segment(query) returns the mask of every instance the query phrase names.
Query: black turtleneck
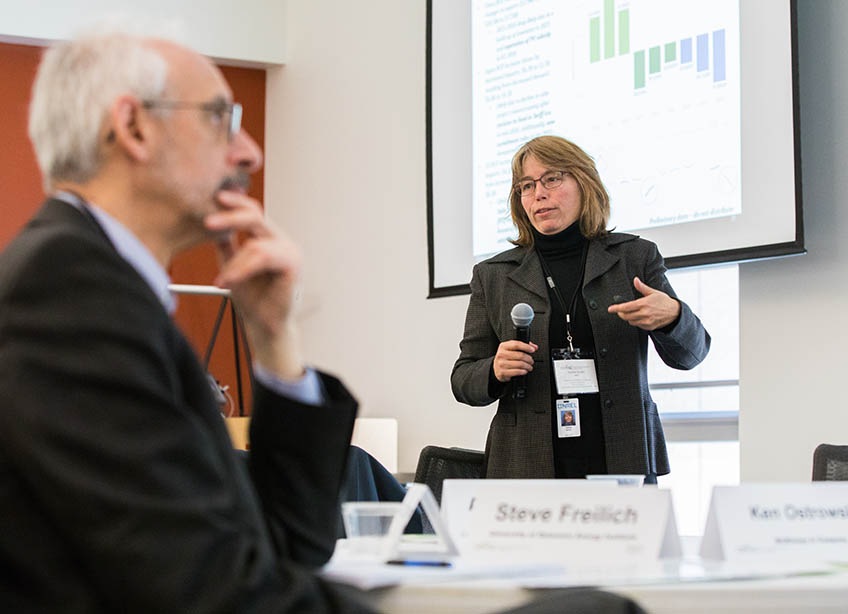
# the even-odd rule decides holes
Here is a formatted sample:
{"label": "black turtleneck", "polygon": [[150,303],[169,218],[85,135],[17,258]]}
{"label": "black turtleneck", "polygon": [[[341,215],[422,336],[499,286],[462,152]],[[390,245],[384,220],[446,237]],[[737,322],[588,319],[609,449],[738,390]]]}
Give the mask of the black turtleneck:
{"label": "black turtleneck", "polygon": [[[583,255],[588,246],[588,240],[580,234],[579,223],[575,222],[561,232],[551,235],[544,235],[533,229],[535,248],[543,259],[558,289],[567,310],[572,311],[572,299],[576,296],[571,317],[571,330],[575,349],[580,348],[582,354],[595,357],[594,340],[590,321],[580,287],[583,276]],[[552,367],[550,373],[552,395],[551,404],[551,421],[555,474],[557,478],[581,478],[588,474],[606,474],[604,438],[598,394],[578,394],[580,411],[581,436],[574,438],[559,438],[557,434],[556,415],[556,388]],[[553,290],[547,285],[551,308],[549,332],[549,348],[568,348],[566,320],[565,314]]]}

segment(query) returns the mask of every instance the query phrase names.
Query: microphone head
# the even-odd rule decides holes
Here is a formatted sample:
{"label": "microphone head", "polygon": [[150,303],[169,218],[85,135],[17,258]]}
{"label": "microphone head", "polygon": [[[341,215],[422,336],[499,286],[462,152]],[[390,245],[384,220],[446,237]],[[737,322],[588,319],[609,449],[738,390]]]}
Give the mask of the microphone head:
{"label": "microphone head", "polygon": [[529,327],[534,317],[534,312],[531,306],[525,303],[518,303],[511,309],[511,318],[515,327]]}

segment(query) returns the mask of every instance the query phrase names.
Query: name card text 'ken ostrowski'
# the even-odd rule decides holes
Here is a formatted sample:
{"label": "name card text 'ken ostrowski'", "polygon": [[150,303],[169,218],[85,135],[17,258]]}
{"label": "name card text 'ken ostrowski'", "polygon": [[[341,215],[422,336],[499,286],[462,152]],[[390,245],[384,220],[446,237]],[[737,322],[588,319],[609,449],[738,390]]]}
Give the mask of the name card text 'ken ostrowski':
{"label": "name card text 'ken ostrowski'", "polygon": [[820,506],[787,504],[781,507],[775,506],[753,505],[749,506],[751,520],[781,520],[816,521],[824,519],[835,519],[848,520],[848,505],[836,506]]}
{"label": "name card text 'ken ostrowski'", "polygon": [[726,559],[782,558],[790,560],[848,561],[848,483],[830,482],[782,483],[743,484],[735,487],[717,485],[714,489],[700,551],[703,558]]}
{"label": "name card text 'ken ostrowski'", "polygon": [[630,558],[654,559],[659,556],[667,532],[679,544],[674,524],[669,528],[668,523],[673,514],[669,492],[656,489],[618,488],[554,488],[536,485],[498,489],[493,484],[491,492],[479,492],[472,508],[471,539],[474,548],[482,550],[528,551],[538,556],[543,550],[560,559],[585,557],[622,556]]}

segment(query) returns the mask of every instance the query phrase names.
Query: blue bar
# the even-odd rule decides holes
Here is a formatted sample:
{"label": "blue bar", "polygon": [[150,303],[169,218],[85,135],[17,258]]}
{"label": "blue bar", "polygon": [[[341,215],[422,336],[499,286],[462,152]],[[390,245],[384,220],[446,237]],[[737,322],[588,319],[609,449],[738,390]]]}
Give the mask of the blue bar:
{"label": "blue bar", "polygon": [[697,36],[696,42],[697,50],[697,72],[708,70],[709,66],[708,49],[708,34],[702,34]]}
{"label": "blue bar", "polygon": [[725,52],[725,29],[713,31],[713,82],[723,81],[726,79]]}
{"label": "blue bar", "polygon": [[682,64],[692,63],[692,38],[687,38],[680,41],[680,54],[681,58],[680,60]]}

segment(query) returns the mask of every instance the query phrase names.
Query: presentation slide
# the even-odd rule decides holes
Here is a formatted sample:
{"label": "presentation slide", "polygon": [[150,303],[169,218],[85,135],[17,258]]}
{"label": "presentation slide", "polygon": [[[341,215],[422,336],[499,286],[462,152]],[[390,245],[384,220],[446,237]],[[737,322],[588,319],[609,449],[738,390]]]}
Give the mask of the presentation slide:
{"label": "presentation slide", "polygon": [[515,233],[505,196],[511,187],[511,156],[525,141],[542,134],[559,134],[577,143],[593,157],[615,206],[610,224],[621,231],[629,231],[741,213],[740,169],[739,0],[690,3],[676,0],[588,0],[569,2],[543,0],[521,3],[493,0],[475,0],[472,6],[473,256],[485,256],[507,249]]}

